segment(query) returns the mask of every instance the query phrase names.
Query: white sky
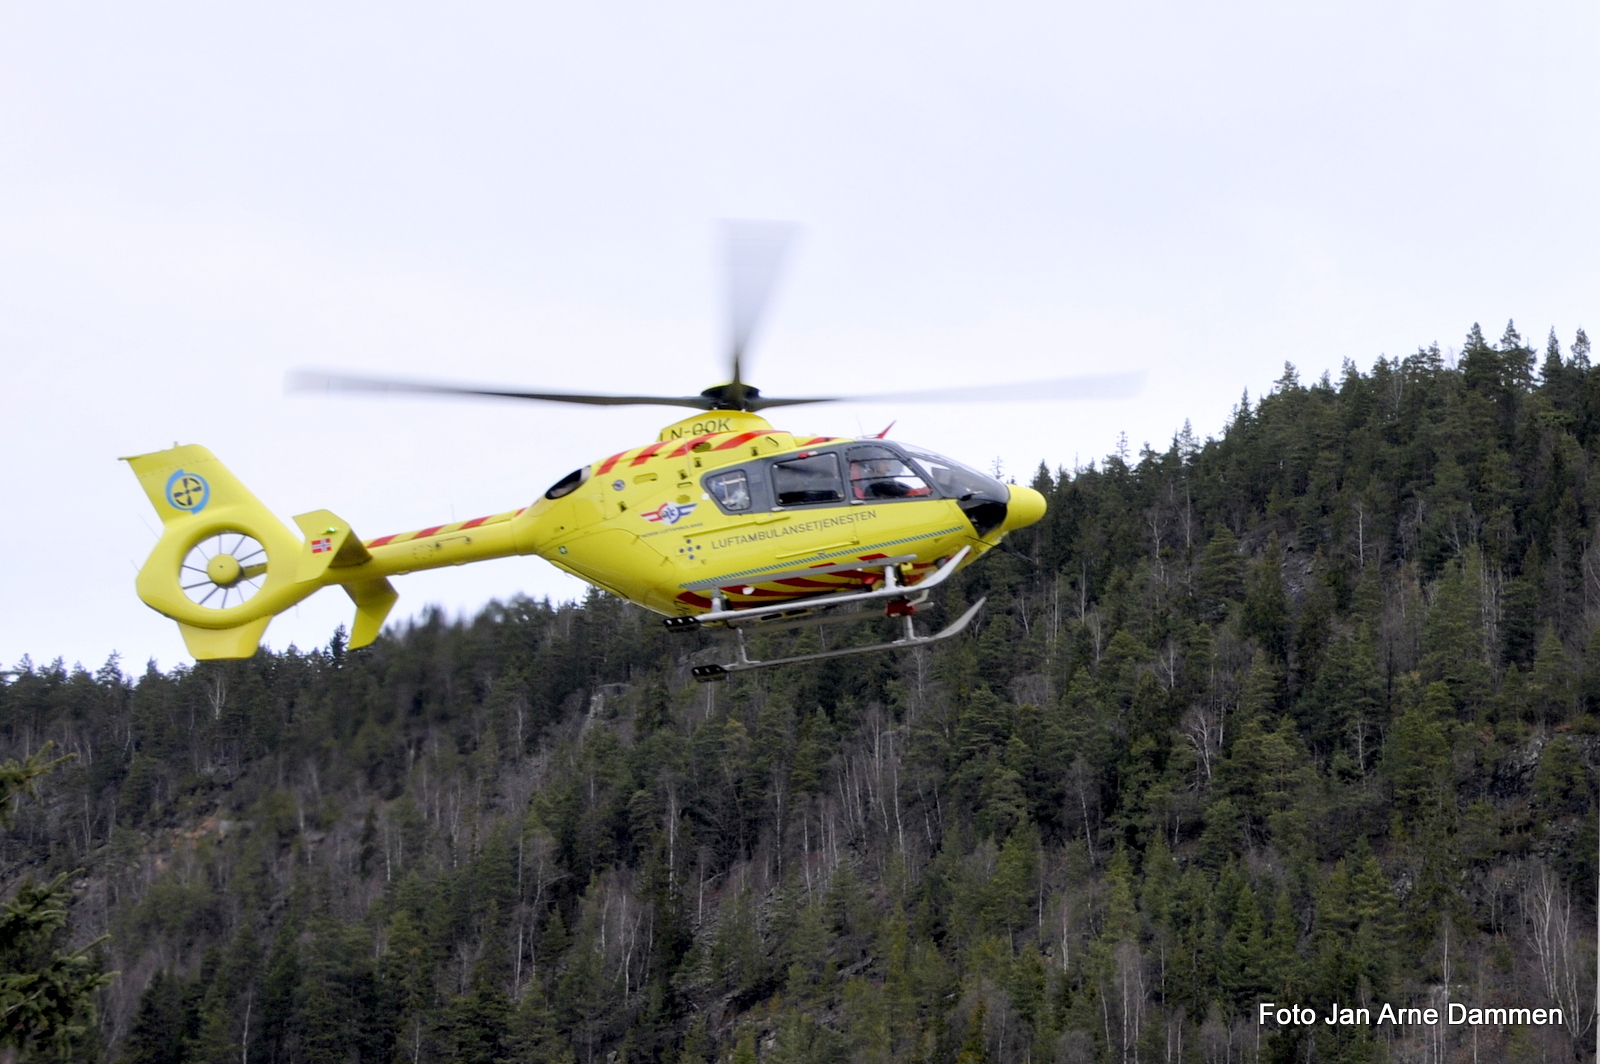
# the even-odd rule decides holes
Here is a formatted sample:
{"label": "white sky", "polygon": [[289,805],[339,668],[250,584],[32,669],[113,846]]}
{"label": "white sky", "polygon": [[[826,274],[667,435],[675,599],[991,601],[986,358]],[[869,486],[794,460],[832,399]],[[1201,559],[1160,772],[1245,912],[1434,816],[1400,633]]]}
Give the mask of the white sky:
{"label": "white sky", "polygon": [[[11,3],[0,5],[0,444],[12,472],[0,523],[0,665],[61,657],[95,667],[116,649],[129,670],[186,660],[176,627],[137,601],[132,578],[153,543],[156,518],[118,457],[189,441],[206,444],[280,516],[330,507],[366,537],[519,507],[574,466],[649,440],[677,414],[665,408],[601,411],[530,404],[285,397],[283,371],[300,364],[575,390],[694,392],[721,379],[721,291],[711,242],[717,217],[793,218],[805,231],[756,356],[753,378],[767,394],[936,387],[1138,367],[1151,373],[1141,398],[1094,404],[802,408],[774,413],[777,425],[829,435],[872,432],[898,417],[894,436],[1021,473],[1107,454],[1120,432],[1163,446],[1187,417],[1202,436],[1218,432],[1243,389],[1259,394],[1292,359],[1305,376],[1461,338],[1474,320],[1495,338],[1511,316],[1531,339],[1600,327],[1596,193],[1600,16],[1594,3],[1191,3],[425,4]],[[582,587],[534,558],[401,577],[398,617],[436,602],[455,612],[518,591],[569,599]],[[351,611],[343,595],[326,590],[269,628],[268,644],[318,646]]]}

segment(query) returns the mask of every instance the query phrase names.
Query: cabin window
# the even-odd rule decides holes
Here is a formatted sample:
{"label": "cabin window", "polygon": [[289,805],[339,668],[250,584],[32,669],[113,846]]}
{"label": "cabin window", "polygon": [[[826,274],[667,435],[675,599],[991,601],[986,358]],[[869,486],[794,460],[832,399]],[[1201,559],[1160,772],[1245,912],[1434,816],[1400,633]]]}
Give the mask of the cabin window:
{"label": "cabin window", "polygon": [[740,469],[714,474],[707,477],[705,483],[708,493],[725,511],[736,512],[748,511],[751,507],[751,498],[749,481],[745,470]]}
{"label": "cabin window", "polygon": [[837,454],[830,452],[805,455],[775,462],[772,467],[773,486],[778,506],[785,506],[842,502],[845,498]]}
{"label": "cabin window", "polygon": [[545,494],[545,498],[555,500],[572,493],[590,477],[590,466],[584,466],[567,475],[553,485]]}
{"label": "cabin window", "polygon": [[846,453],[849,465],[850,497],[858,501],[874,501],[926,497],[931,496],[932,492],[927,483],[898,453],[885,446],[864,446],[851,448]]}

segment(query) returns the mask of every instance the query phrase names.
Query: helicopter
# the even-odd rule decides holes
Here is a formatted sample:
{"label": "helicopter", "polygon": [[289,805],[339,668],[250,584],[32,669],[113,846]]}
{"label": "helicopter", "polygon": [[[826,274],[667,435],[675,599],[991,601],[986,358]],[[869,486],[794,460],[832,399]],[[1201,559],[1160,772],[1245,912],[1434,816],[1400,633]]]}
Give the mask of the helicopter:
{"label": "helicopter", "polygon": [[[692,666],[694,679],[712,682],[746,670],[939,643],[961,634],[986,604],[980,599],[937,633],[920,634],[913,617],[935,588],[1046,512],[1044,496],[928,450],[875,435],[851,438],[798,433],[774,427],[761,413],[772,408],[845,401],[927,402],[1124,397],[1138,392],[1143,377],[1138,373],[1099,374],[1014,384],[853,396],[767,397],[744,379],[748,350],[794,231],[787,224],[743,222],[726,228],[730,320],[729,380],[687,397],[531,391],[303,370],[286,379],[289,391],[484,397],[593,405],[666,405],[695,411],[663,428],[653,442],[623,449],[564,475],[531,504],[496,514],[363,540],[331,510],[318,510],[293,517],[298,533],[281,522],[206,448],[192,444],[125,458],[163,522],[162,534],[135,582],[145,604],[178,623],[188,651],[198,660],[251,657],[272,618],[327,585],[342,587],[356,606],[347,646],[356,649],[374,642],[399,595],[389,579],[404,573],[531,553],[605,591],[656,612],[673,632],[723,628],[736,634],[736,653],[728,661]],[[747,630],[856,622],[883,616],[899,619],[900,635],[892,640],[765,659],[750,656]]]}

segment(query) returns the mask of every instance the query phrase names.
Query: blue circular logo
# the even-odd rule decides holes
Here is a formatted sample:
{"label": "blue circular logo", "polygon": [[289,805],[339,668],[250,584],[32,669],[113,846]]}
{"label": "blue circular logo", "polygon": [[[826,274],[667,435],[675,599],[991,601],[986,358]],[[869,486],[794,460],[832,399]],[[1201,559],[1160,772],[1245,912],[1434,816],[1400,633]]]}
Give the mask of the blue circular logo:
{"label": "blue circular logo", "polygon": [[613,490],[620,491],[624,489],[625,485],[624,481],[621,479],[617,479],[612,483]]}
{"label": "blue circular logo", "polygon": [[203,476],[179,469],[173,473],[167,482],[165,492],[168,503],[176,509],[193,514],[202,510],[209,501],[209,484]]}

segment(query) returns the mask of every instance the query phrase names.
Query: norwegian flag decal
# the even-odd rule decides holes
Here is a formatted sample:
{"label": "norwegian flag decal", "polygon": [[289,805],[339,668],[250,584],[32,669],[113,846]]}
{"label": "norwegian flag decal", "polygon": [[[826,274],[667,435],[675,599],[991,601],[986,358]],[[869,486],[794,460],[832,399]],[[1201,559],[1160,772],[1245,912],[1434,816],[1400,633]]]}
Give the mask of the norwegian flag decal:
{"label": "norwegian flag decal", "polygon": [[650,521],[658,523],[675,524],[682,518],[692,512],[696,507],[696,503],[680,504],[669,502],[663,504],[654,511],[644,512],[641,516]]}
{"label": "norwegian flag decal", "polygon": [[332,550],[332,541],[331,537],[324,537],[311,540],[311,549],[313,554],[323,553]]}

